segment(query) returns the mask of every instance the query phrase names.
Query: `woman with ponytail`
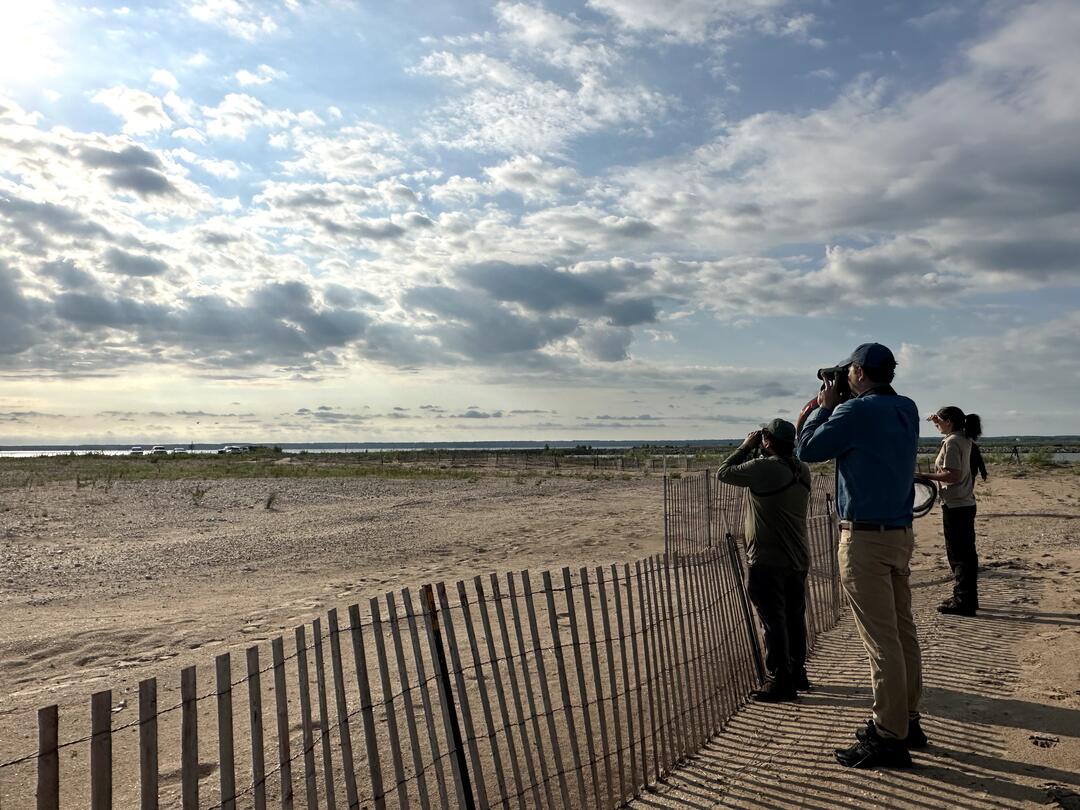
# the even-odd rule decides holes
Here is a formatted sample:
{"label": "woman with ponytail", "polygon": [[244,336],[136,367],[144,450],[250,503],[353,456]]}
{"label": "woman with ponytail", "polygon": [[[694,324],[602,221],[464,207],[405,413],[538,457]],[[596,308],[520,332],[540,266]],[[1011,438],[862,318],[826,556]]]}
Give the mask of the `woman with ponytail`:
{"label": "woman with ponytail", "polygon": [[935,464],[935,472],[925,476],[941,483],[942,518],[946,549],[954,580],[953,596],[939,605],[938,610],[946,614],[974,616],[979,607],[977,590],[978,564],[975,529],[976,503],[974,492],[975,462],[973,457],[974,439],[981,434],[981,419],[975,414],[967,415],[957,406],[945,406],[928,418],[944,437]]}
{"label": "woman with ponytail", "polygon": [[987,481],[988,475],[984,460],[976,440],[982,436],[981,418],[976,414],[966,414],[964,425],[964,435],[971,440],[971,475],[973,482],[977,474],[981,476],[983,481]]}

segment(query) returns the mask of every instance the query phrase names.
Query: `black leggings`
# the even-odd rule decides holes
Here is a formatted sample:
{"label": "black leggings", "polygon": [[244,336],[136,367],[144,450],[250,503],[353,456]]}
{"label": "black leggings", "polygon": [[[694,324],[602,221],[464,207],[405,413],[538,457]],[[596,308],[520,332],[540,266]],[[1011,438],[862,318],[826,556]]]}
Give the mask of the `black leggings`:
{"label": "black leggings", "polygon": [[975,522],[976,506],[951,507],[943,505],[942,510],[944,535],[948,559],[954,578],[954,600],[961,606],[974,609],[978,608],[977,582],[978,578],[978,558],[976,548]]}

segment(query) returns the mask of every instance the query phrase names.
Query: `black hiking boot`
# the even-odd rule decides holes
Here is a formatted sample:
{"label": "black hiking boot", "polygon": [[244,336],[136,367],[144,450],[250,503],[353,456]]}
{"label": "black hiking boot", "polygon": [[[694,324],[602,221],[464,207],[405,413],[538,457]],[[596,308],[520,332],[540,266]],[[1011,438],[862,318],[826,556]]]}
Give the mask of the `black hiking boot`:
{"label": "black hiking boot", "polygon": [[752,692],[751,697],[755,702],[768,703],[790,702],[797,700],[797,693],[795,687],[790,684],[780,683],[776,681],[767,681],[765,685],[760,689]]}
{"label": "black hiking boot", "polygon": [[[918,749],[925,748],[928,744],[928,739],[921,728],[920,720],[917,718],[911,718],[908,723],[908,731],[907,736],[900,741],[907,749]],[[873,719],[868,719],[865,726],[857,730],[855,734],[856,738],[860,741],[864,741],[870,733],[870,729],[873,728],[876,734],[876,728]]]}
{"label": "black hiking boot", "polygon": [[812,686],[808,679],[807,673],[804,671],[794,676],[793,680],[796,691],[800,692],[811,691]]}
{"label": "black hiking boot", "polygon": [[937,608],[938,612],[947,615],[975,616],[977,612],[977,607],[961,603],[951,599],[944,602]]}
{"label": "black hiking boot", "polygon": [[865,727],[865,738],[858,741],[849,748],[835,750],[836,759],[842,766],[862,769],[884,767],[907,768],[913,765],[909,751],[901,741],[880,736],[875,725]]}

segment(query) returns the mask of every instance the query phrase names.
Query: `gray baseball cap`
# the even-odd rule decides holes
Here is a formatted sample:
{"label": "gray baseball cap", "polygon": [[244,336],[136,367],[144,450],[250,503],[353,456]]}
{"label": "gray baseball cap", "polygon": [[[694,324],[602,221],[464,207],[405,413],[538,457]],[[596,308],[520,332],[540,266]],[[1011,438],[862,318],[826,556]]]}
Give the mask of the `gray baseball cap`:
{"label": "gray baseball cap", "polygon": [[775,418],[767,423],[762,425],[762,429],[772,437],[780,441],[791,443],[796,442],[796,428],[792,423],[780,418]]}

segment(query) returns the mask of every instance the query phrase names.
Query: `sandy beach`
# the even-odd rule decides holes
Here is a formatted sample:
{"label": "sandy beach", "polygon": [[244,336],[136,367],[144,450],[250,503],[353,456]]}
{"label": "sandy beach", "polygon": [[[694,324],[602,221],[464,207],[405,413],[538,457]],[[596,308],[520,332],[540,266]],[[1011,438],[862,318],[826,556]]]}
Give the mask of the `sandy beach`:
{"label": "sandy beach", "polygon": [[[601,477],[505,474],[458,480],[388,480],[373,478],[121,482],[93,487],[56,483],[0,490],[0,602],[5,620],[0,628],[0,728],[0,760],[35,749],[34,710],[50,703],[84,708],[91,692],[112,687],[119,723],[133,710],[139,680],[153,675],[170,684],[188,664],[212,668],[214,655],[262,641],[325,612],[397,588],[520,569],[542,570],[637,559],[664,549],[661,480],[658,476],[620,475]],[[927,709],[930,730],[939,716],[993,728],[1001,741],[988,756],[1031,765],[1032,773],[1010,772],[1010,780],[1032,784],[1032,792],[1010,796],[1010,806],[1034,806],[1040,767],[1074,775],[1080,762],[1080,629],[1080,493],[1074,468],[1037,469],[1000,466],[980,488],[979,538],[988,596],[987,622],[975,637],[997,620],[1009,631],[986,633],[994,660],[980,669],[979,652],[957,659],[952,641],[970,627],[936,616],[930,608],[948,589],[938,512],[918,522],[915,568],[928,661],[948,661],[951,697],[935,694]],[[850,658],[844,676],[856,705],[865,662],[836,646],[851,628],[842,624],[823,647],[816,671],[825,680],[830,652]],[[0,796],[5,806],[22,806],[33,765],[0,777]],[[752,791],[715,794],[715,805],[776,806]],[[1010,718],[976,696],[989,688],[1019,706]],[[951,807],[948,795],[930,793],[922,806]],[[845,727],[856,709],[827,713]],[[783,768],[784,748],[764,767]],[[698,772],[719,755],[713,752],[698,762]],[[807,772],[829,760],[814,754]],[[726,766],[717,759],[711,767],[720,775]],[[1062,789],[1080,791],[1075,779]]]}

